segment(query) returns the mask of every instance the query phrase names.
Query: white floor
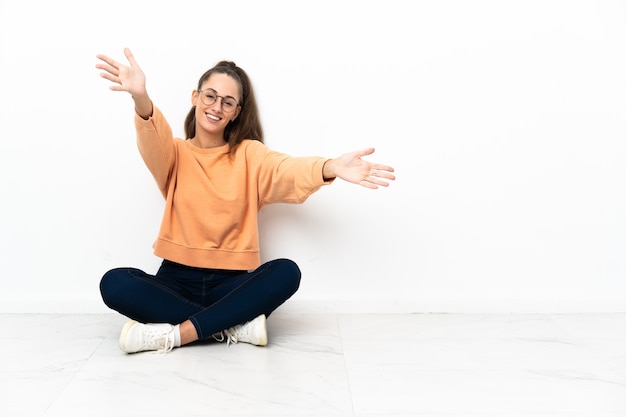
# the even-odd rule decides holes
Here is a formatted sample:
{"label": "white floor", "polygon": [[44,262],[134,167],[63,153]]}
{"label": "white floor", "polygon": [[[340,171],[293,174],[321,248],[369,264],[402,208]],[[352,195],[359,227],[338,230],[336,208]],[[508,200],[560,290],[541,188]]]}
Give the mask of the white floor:
{"label": "white floor", "polygon": [[468,315],[424,314],[398,315],[288,314],[277,312],[268,320],[270,344],[263,348],[242,344],[229,346],[213,343],[179,348],[166,355],[153,353],[125,354],[117,348],[117,336],[125,319],[117,314],[93,315],[0,315],[0,384],[0,416],[88,417],[93,416],[268,416],[447,417],[513,417],[517,416],[574,417],[626,417],[626,314],[568,315]]}

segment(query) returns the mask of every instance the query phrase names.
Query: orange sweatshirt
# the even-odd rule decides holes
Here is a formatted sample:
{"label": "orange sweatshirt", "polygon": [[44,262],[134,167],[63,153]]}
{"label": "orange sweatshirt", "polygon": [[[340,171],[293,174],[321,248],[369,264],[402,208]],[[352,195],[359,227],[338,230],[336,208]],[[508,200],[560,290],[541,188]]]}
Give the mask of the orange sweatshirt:
{"label": "orange sweatshirt", "polygon": [[267,146],[256,140],[244,140],[232,154],[228,154],[228,145],[210,149],[202,149],[191,144],[189,140],[174,138],[170,126],[158,108],[154,107],[154,113],[147,121],[135,114],[138,147],[142,158],[154,177],[165,200],[165,208],[159,233],[153,247],[156,256],[189,266],[223,269],[252,270],[260,265],[258,226],[257,214],[265,205],[273,203],[301,203],[322,186],[331,182],[323,180],[322,169],[327,158],[317,157],[293,157],[270,150]]}

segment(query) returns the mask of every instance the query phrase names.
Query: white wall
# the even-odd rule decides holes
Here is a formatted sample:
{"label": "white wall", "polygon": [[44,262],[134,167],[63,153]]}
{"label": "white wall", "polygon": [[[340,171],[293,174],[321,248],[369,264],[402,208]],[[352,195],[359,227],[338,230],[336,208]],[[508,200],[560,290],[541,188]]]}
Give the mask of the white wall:
{"label": "white wall", "polygon": [[123,59],[122,47],[130,47],[148,76],[148,88],[179,136],[198,76],[220,59],[231,59],[247,70],[256,86],[269,147],[293,154],[332,156],[373,145],[378,151],[369,159],[394,165],[398,178],[391,188],[374,191],[339,182],[315,194],[302,206],[277,205],[262,211],[263,258],[290,257],[298,262],[304,274],[301,289],[283,308],[293,311],[473,312],[626,311],[626,141],[626,7],[624,1],[339,1],[114,1],[100,2],[0,0],[0,170],[2,197],[0,208],[0,312],[105,312],[97,286],[104,271],[117,266],[135,266],[154,272],[160,262],[151,252],[164,204],[135,147],[131,100],[126,94],[110,92],[95,68],[97,52]]}

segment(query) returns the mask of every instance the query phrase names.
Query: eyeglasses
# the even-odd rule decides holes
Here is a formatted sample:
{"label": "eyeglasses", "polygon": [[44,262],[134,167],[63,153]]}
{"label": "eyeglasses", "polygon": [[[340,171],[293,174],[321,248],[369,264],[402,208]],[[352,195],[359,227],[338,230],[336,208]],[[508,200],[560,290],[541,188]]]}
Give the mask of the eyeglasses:
{"label": "eyeglasses", "polygon": [[222,99],[221,102],[221,107],[224,112],[229,113],[234,111],[240,104],[233,98],[229,96],[226,97],[218,95],[216,91],[210,88],[203,90],[197,90],[200,94],[201,100],[204,104],[208,106],[214,104],[217,100],[218,97]]}

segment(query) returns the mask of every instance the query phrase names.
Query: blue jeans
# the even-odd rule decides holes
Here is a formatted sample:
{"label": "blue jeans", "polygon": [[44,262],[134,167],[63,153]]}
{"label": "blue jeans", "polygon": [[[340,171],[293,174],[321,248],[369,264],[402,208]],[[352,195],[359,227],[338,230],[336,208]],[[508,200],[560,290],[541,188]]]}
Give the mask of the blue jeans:
{"label": "blue jeans", "polygon": [[266,263],[253,271],[220,270],[191,267],[164,260],[156,275],[151,275],[135,268],[118,268],[108,271],[100,281],[100,290],[104,301],[107,306],[132,319],[145,323],[162,323],[179,324],[189,319],[193,324],[200,340],[206,339],[218,332],[253,319],[262,314],[268,316],[296,292],[299,287],[301,273],[298,267],[293,261],[286,259],[277,259]]}

